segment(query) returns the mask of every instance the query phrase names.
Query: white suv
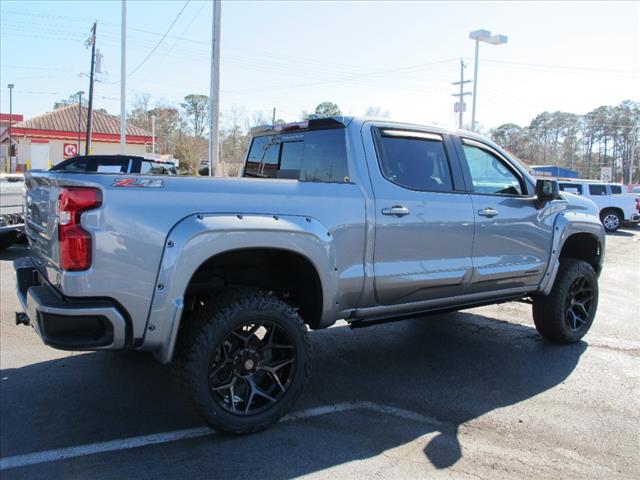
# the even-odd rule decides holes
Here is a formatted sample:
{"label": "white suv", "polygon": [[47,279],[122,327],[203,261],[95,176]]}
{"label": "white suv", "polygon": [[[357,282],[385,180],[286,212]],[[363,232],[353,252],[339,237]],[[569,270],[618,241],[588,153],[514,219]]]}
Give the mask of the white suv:
{"label": "white suv", "polygon": [[624,186],[620,184],[613,184],[590,180],[559,180],[559,186],[560,190],[569,193],[580,195],[591,199],[598,207],[600,218],[607,232],[614,232],[621,226],[623,221],[637,224],[640,220],[640,212],[637,211],[636,203],[633,197],[623,194],[626,190]]}

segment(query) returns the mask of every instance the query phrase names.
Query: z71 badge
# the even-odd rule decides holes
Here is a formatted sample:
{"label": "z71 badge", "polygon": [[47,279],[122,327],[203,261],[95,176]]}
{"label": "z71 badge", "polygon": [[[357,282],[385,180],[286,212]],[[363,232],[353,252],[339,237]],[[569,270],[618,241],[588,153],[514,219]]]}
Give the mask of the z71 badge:
{"label": "z71 badge", "polygon": [[114,187],[128,187],[151,188],[164,188],[164,180],[156,179],[132,178],[126,178],[124,179],[116,179],[112,185]]}

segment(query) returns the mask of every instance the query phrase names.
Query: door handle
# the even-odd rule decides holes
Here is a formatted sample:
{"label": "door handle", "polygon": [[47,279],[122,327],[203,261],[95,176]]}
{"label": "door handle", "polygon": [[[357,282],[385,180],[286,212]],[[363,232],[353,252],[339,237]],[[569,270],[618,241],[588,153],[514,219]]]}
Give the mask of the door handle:
{"label": "door handle", "polygon": [[492,208],[488,207],[478,211],[478,215],[483,216],[490,218],[491,218],[498,215],[499,213],[498,211]]}
{"label": "door handle", "polygon": [[407,208],[403,206],[399,205],[395,205],[390,208],[386,208],[382,209],[382,214],[384,215],[395,216],[400,217],[405,216],[410,214],[410,210]]}

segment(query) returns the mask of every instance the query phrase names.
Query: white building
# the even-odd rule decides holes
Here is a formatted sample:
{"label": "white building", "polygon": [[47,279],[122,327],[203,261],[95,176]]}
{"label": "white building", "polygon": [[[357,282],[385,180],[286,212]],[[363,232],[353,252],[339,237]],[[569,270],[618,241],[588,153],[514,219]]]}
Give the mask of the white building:
{"label": "white building", "polygon": [[[2,153],[2,171],[20,172],[30,169],[47,169],[69,157],[84,154],[88,108],[82,106],[80,112],[78,103],[60,108],[29,120],[12,123],[11,130],[12,141],[15,146],[15,160],[11,166],[8,161],[8,127],[0,135],[0,142],[3,146]],[[93,110],[92,117],[91,154],[120,154],[120,118]],[[144,156],[152,142],[151,133],[143,129],[127,124],[125,154],[131,155]]]}

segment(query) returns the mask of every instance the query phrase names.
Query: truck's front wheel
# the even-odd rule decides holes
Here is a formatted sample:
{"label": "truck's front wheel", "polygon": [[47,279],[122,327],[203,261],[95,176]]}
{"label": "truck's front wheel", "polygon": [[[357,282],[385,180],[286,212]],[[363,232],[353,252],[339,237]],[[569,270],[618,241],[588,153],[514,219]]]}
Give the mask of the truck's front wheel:
{"label": "truck's front wheel", "polygon": [[293,405],[302,392],[310,374],[311,364],[311,349],[305,325],[294,309],[285,302],[265,292],[245,291],[229,293],[207,302],[194,312],[183,328],[176,348],[175,373],[199,413],[208,424],[217,430],[240,434],[256,432],[278,421]]}
{"label": "truck's front wheel", "polygon": [[533,307],[533,317],[536,328],[542,336],[551,341],[561,343],[572,343],[581,339],[588,331],[593,323],[598,303],[598,283],[594,269],[589,263],[581,260],[567,258],[561,261],[558,273],[551,292],[548,296],[541,296],[534,298]]}

